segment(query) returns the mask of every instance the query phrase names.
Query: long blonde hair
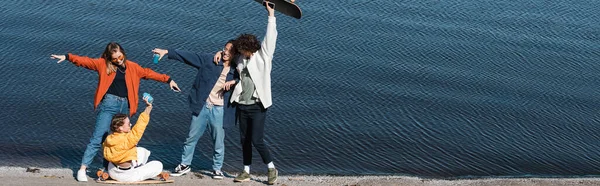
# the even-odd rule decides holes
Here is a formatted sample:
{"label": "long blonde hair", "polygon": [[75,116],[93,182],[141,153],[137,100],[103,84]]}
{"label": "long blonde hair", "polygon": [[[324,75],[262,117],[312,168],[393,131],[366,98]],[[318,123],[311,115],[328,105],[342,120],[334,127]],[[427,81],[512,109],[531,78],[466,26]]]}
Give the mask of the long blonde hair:
{"label": "long blonde hair", "polygon": [[112,55],[116,50],[119,50],[123,55],[123,61],[125,61],[127,60],[127,56],[124,49],[121,46],[121,45],[115,42],[112,42],[108,43],[101,57],[104,59],[107,67],[107,71],[106,69],[107,74],[110,74],[116,72],[117,68],[117,66],[111,62],[113,60]]}

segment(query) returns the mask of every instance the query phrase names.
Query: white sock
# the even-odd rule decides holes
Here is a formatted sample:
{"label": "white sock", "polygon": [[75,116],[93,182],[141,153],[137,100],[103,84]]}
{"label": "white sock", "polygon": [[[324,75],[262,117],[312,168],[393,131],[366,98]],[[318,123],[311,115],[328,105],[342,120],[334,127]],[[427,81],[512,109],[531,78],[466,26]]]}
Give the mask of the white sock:
{"label": "white sock", "polygon": [[272,163],[274,162],[271,162],[267,164],[268,168],[275,168],[274,164]]}
{"label": "white sock", "polygon": [[249,174],[250,172],[250,166],[248,165],[244,165],[244,171]]}

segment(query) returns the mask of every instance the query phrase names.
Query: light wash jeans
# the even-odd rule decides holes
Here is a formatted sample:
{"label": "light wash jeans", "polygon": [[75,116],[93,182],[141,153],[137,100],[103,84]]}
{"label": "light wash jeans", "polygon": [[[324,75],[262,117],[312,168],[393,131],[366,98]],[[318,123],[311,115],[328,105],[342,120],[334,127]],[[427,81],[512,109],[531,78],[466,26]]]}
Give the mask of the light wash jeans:
{"label": "light wash jeans", "polygon": [[128,99],[120,97],[110,94],[106,94],[104,98],[97,108],[98,111],[96,121],[95,128],[89,143],[87,146],[82,159],[82,165],[89,167],[101,146],[101,142],[102,143],[106,137],[110,129],[110,125],[113,115],[120,113],[129,115]]}
{"label": "light wash jeans", "polygon": [[202,109],[198,116],[192,116],[192,120],[190,126],[190,131],[188,137],[184,143],[181,164],[187,165],[191,165],[195,148],[198,141],[201,137],[207,128],[211,134],[212,140],[214,145],[213,160],[213,170],[220,170],[223,164],[225,147],[224,146],[224,140],[223,115],[224,113],[223,106],[216,106],[206,103],[202,108]]}

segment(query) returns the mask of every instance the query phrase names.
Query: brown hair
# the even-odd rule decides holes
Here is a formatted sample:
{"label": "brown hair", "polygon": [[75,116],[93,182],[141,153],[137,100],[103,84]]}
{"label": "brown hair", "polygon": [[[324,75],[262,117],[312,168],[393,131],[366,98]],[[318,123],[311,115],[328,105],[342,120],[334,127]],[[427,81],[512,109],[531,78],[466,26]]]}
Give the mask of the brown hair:
{"label": "brown hair", "polygon": [[231,43],[233,45],[231,49],[232,55],[232,56],[237,54],[237,48],[235,46],[235,41],[237,40],[232,39],[230,40],[228,40],[224,46],[224,48],[227,44]]}
{"label": "brown hair", "polygon": [[125,61],[127,60],[127,56],[124,49],[121,46],[121,45],[115,42],[112,42],[108,43],[101,57],[105,59],[105,61],[107,68],[107,74],[110,74],[117,71],[117,66],[112,63],[112,54],[117,50],[118,50],[122,53],[124,58],[122,59]]}
{"label": "brown hair", "polygon": [[247,51],[253,53],[259,50],[261,47],[259,42],[255,36],[251,34],[242,34],[237,38],[233,44],[234,44],[234,46],[237,50],[237,52],[242,52]]}
{"label": "brown hair", "polygon": [[235,67],[236,66],[236,62],[235,61],[237,58],[238,51],[235,44],[236,40],[232,39],[230,40],[228,40],[224,46],[224,47],[231,43],[232,45],[230,55],[231,55],[229,65],[230,67],[233,66]]}
{"label": "brown hair", "polygon": [[126,114],[118,114],[114,115],[111,121],[110,129],[112,132],[116,132],[120,131],[117,129],[120,127],[124,124],[124,120],[128,117],[127,116]]}

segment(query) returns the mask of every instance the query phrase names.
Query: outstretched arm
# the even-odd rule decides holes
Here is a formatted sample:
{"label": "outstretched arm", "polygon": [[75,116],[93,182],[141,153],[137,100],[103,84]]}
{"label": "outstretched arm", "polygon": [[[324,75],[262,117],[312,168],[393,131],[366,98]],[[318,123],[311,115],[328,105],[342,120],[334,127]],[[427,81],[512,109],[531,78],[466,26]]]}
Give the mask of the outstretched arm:
{"label": "outstretched arm", "polygon": [[100,58],[95,59],[83,56],[78,56],[73,54],[61,55],[51,54],[50,58],[54,59],[58,59],[57,63],[60,63],[66,60],[70,61],[77,66],[80,66],[88,69],[97,71],[99,68],[99,63],[105,62],[104,61],[104,59]]}
{"label": "outstretched arm", "polygon": [[168,83],[171,89],[176,92],[180,92],[181,90],[175,82],[167,75],[158,73],[149,68],[144,68],[135,63],[131,62],[127,64],[130,66],[127,68],[134,68],[136,69],[136,73],[138,73],[139,77],[146,79],[150,79],[161,82],[166,83]]}
{"label": "outstretched arm", "polygon": [[169,50],[157,48],[151,51],[153,52],[160,55],[159,59],[160,59],[165,55],[167,55],[169,59],[174,59],[185,63],[196,68],[200,68],[205,61],[198,54],[186,51],[180,50]]}

